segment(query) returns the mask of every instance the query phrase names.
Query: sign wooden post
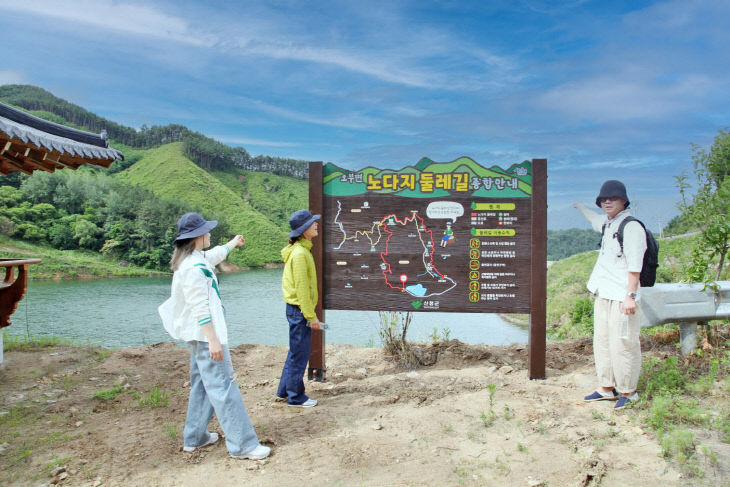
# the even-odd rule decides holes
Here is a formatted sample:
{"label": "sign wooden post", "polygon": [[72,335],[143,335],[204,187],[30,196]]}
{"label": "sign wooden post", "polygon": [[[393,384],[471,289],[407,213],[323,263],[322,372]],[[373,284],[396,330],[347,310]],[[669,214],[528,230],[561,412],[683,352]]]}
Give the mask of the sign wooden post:
{"label": "sign wooden post", "polygon": [[[324,260],[324,238],[326,230],[324,223],[322,184],[322,173],[323,167],[322,162],[311,162],[309,168],[309,209],[312,214],[319,214],[323,216],[320,220],[318,236],[313,239],[312,253],[318,279],[317,286],[319,298],[315,308],[315,313],[321,322],[325,322],[324,301],[324,277],[325,273]],[[308,372],[308,380],[326,381],[325,352],[325,330],[312,330],[310,349],[310,356]]]}
{"label": "sign wooden post", "polygon": [[533,159],[533,189],[531,210],[532,214],[530,292],[530,322],[528,348],[529,349],[528,366],[530,379],[545,379],[546,339],[546,298],[547,248],[547,159]]}
{"label": "sign wooden post", "polygon": [[[322,321],[325,309],[422,312],[530,313],[529,374],[532,379],[545,377],[546,243],[547,160],[542,158],[515,164],[505,169],[497,166],[484,167],[466,156],[442,164],[424,158],[415,165],[399,169],[364,168],[356,171],[343,169],[332,164],[310,163],[310,211],[322,214],[321,228],[313,249],[320,289],[317,313]],[[314,331],[308,377],[325,380],[324,333]]]}

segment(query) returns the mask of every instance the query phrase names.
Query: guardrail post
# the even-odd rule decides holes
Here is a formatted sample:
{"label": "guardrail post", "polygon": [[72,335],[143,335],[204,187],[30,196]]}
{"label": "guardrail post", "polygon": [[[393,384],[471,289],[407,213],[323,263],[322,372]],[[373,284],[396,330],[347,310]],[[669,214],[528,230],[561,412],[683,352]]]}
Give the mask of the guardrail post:
{"label": "guardrail post", "polygon": [[696,335],[697,329],[697,322],[692,322],[688,323],[680,323],[680,335],[681,351],[683,355],[686,355],[693,352],[697,345],[697,339]]}

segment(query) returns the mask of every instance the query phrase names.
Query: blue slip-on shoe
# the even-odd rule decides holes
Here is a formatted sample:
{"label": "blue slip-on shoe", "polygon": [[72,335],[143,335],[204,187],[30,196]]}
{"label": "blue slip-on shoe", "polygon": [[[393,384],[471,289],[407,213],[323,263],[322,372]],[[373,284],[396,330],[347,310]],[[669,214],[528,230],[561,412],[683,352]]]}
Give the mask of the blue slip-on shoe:
{"label": "blue slip-on shoe", "polygon": [[599,391],[595,391],[591,394],[584,397],[584,402],[590,402],[602,400],[616,400],[619,396],[618,392],[614,389],[606,393],[603,393]]}
{"label": "blue slip-on shoe", "polygon": [[633,404],[634,402],[638,401],[639,397],[636,392],[630,396],[621,396],[614,407],[614,410],[618,410],[626,408],[629,404]]}
{"label": "blue slip-on shoe", "polygon": [[212,432],[207,442],[206,442],[202,445],[196,447],[186,446],[183,447],[183,451],[189,453],[193,452],[197,449],[206,447],[207,446],[211,445],[217,442],[219,438],[218,434],[214,432]]}

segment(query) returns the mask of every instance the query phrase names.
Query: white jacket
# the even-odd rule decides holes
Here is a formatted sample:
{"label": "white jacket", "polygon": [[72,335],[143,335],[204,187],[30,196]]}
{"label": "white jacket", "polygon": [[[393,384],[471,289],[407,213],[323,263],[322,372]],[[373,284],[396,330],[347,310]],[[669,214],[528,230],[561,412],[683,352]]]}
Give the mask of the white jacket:
{"label": "white jacket", "polygon": [[[606,225],[600,248],[599,255],[588,282],[587,287],[590,292],[604,299],[624,301],[628,287],[628,272],[641,272],[643,265],[643,259],[646,248],[646,233],[640,224],[634,221],[627,223],[624,229],[623,244],[623,253],[615,235],[622,220],[630,215],[629,210],[623,210],[610,221],[605,214],[590,220],[595,231],[601,232],[603,225]],[[641,293],[638,287],[636,293]]]}
{"label": "white jacket", "polygon": [[221,245],[204,252],[194,251],[183,261],[173,275],[171,290],[171,297],[158,307],[158,311],[166,330],[173,339],[187,341],[208,341],[200,327],[211,322],[221,344],[227,344],[227,329],[216,276],[213,268],[227,257],[230,251],[226,245]]}

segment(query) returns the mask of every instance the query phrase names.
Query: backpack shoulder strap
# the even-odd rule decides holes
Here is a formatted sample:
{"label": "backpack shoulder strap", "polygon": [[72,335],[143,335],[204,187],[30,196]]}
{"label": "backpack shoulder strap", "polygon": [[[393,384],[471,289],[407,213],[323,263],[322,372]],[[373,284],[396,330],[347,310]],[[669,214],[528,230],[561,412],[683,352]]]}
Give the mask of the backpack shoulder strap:
{"label": "backpack shoulder strap", "polygon": [[601,229],[601,238],[597,245],[600,249],[601,248],[606,227],[607,223],[605,222],[604,222]]}
{"label": "backpack shoulder strap", "polygon": [[646,229],[644,225],[641,221],[637,219],[632,216],[627,216],[621,221],[617,230],[616,235],[620,248],[620,249],[623,254],[623,243],[624,227],[630,222],[634,221],[639,223],[646,232]]}

